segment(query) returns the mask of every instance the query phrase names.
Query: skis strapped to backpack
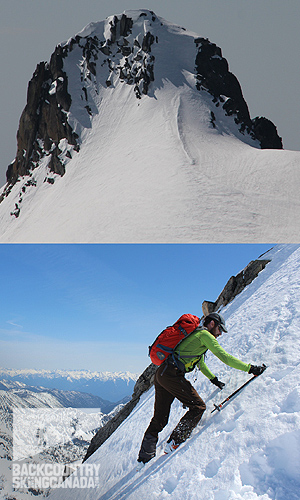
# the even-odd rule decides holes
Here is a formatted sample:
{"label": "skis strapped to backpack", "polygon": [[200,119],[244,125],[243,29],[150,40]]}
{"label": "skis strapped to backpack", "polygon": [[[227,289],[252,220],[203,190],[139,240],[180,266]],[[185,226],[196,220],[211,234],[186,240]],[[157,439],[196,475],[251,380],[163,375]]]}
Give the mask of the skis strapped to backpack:
{"label": "skis strapped to backpack", "polygon": [[198,327],[200,323],[200,319],[198,317],[191,314],[184,314],[178,319],[174,325],[168,327],[160,333],[151,346],[149,346],[149,355],[151,360],[155,365],[160,366],[174,351],[174,350],[178,344]]}

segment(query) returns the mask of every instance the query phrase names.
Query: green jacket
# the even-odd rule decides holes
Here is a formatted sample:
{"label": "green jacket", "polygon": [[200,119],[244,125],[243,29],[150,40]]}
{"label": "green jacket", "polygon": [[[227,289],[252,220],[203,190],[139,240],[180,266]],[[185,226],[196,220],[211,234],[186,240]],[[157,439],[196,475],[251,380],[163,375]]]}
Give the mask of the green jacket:
{"label": "green jacket", "polygon": [[185,372],[190,372],[197,366],[208,379],[212,380],[215,376],[206,365],[204,361],[204,355],[207,350],[209,350],[225,364],[233,368],[248,372],[251,365],[240,360],[227,353],[220,345],[214,336],[209,331],[204,328],[199,328],[192,333],[186,338],[182,340],[175,350],[175,356],[184,366]]}

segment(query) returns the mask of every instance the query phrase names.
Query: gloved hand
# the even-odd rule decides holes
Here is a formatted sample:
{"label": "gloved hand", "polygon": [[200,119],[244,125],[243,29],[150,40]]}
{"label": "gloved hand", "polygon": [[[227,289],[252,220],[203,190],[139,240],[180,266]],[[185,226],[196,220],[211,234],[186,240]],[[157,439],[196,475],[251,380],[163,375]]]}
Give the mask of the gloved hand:
{"label": "gloved hand", "polygon": [[261,374],[266,368],[266,366],[265,365],[259,366],[251,365],[251,366],[248,373],[257,376]]}
{"label": "gloved hand", "polygon": [[224,388],[225,384],[226,383],[224,383],[220,381],[219,381],[217,377],[215,377],[209,381],[211,381],[211,383],[212,383],[218,387],[218,388],[222,390]]}

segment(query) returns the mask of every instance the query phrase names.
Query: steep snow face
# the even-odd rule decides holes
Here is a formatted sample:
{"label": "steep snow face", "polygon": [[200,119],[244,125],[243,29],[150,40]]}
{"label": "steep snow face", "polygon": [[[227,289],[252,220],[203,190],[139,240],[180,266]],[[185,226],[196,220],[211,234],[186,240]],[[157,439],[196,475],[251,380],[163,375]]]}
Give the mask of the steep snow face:
{"label": "steep snow face", "polygon": [[[227,95],[214,95],[205,88],[206,80],[200,78],[195,68],[197,54],[206,43],[196,35],[166,22],[149,11],[128,11],[125,15],[113,16],[100,23],[92,23],[74,38],[61,45],[56,59],[62,58],[63,75],[45,83],[49,88],[43,107],[60,92],[67,79],[71,106],[62,112],[77,138],[79,149],[63,137],[57,145],[50,141],[49,149],[40,139],[32,170],[6,189],[6,196],[0,206],[0,242],[11,242],[268,242],[296,241],[299,215],[299,152],[259,149],[261,145],[251,129],[251,120],[241,121],[240,115],[247,116],[247,107],[244,101],[239,106]],[[220,49],[215,48],[210,60],[219,62],[225,73],[227,61],[219,55]],[[53,172],[53,154],[57,170],[66,171],[63,176]],[[221,78],[214,84],[220,94],[222,87]],[[61,113],[62,106],[57,99],[57,112]]]}
{"label": "steep snow face", "polygon": [[[213,500],[295,500],[299,498],[300,477],[299,473],[300,451],[300,394],[299,389],[300,375],[298,354],[300,346],[299,334],[300,322],[300,246],[287,245],[275,247],[267,256],[273,259],[252,283],[222,311],[230,332],[219,339],[226,350],[248,363],[257,364],[265,363],[268,367],[264,374],[253,381],[234,399],[224,406],[220,412],[211,413],[215,403],[219,403],[238,386],[249,379],[249,375],[226,366],[210,353],[206,361],[211,369],[226,385],[222,392],[214,388],[204,376],[193,372],[189,377],[207,404],[206,413],[189,440],[171,455],[165,456],[162,451],[164,443],[173,428],[185,411],[178,402],[173,403],[169,423],[160,436],[156,458],[149,462],[139,474],[135,472],[136,459],[143,434],[152,416],[155,391],[150,390],[129,417],[86,463],[91,466],[90,470],[84,469],[84,463],[65,489],[51,492],[51,500],[69,499],[110,500],[152,498],[181,500],[183,498]],[[91,488],[71,488],[72,484],[80,487],[80,477],[92,477]]]}

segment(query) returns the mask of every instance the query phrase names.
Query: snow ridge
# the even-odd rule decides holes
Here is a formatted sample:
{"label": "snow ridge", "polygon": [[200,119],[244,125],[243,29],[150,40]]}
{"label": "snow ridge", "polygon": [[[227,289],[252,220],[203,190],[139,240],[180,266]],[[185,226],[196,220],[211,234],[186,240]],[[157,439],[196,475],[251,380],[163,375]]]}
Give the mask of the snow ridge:
{"label": "snow ridge", "polygon": [[[0,242],[152,242],[278,242],[295,240],[299,210],[299,152],[260,149],[263,140],[261,132],[265,125],[272,138],[274,125],[251,120],[237,80],[229,71],[227,62],[216,45],[178,26],[173,25],[146,10],[137,10],[110,17],[98,23],[92,23],[74,37],[58,46],[52,56],[50,62],[39,65],[29,87],[30,98],[34,101],[34,112],[26,107],[21,122],[23,132],[15,162],[10,166],[0,208]],[[38,130],[29,147],[27,119],[32,119],[33,130]],[[265,147],[281,147],[267,141]]]}

